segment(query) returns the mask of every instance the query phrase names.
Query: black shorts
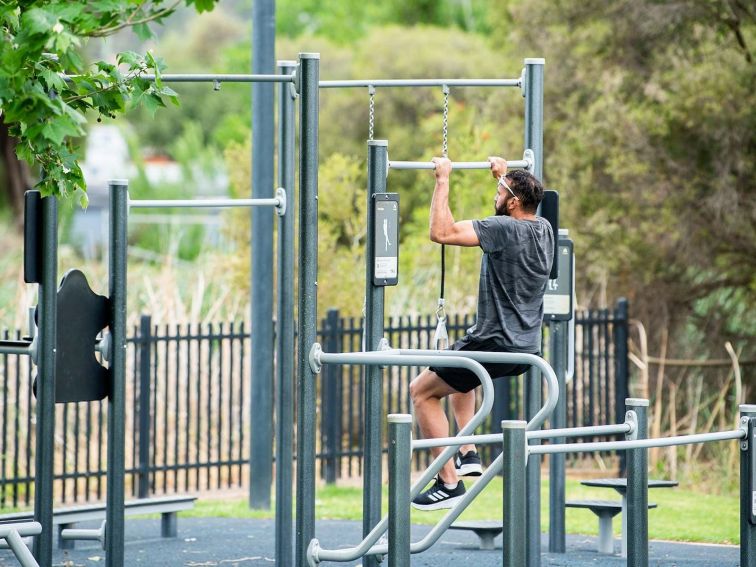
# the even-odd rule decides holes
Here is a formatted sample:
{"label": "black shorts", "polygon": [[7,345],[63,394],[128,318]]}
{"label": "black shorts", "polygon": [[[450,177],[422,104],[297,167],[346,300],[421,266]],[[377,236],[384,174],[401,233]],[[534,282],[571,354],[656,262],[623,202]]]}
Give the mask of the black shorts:
{"label": "black shorts", "polygon": [[[479,377],[469,369],[452,367],[434,367],[429,368],[450,386],[461,393],[470,391],[481,384]],[[466,335],[450,346],[448,350],[456,351],[510,352],[491,339],[481,341]],[[524,373],[530,368],[531,364],[503,363],[494,364],[484,363],[482,365],[493,379],[501,377],[516,376]]]}

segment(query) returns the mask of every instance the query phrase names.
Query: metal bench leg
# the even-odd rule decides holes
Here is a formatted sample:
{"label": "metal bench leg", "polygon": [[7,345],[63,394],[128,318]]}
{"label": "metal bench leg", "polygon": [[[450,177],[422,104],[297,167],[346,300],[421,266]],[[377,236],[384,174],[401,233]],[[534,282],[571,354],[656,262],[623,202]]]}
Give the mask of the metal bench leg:
{"label": "metal bench leg", "polygon": [[57,532],[58,534],[58,549],[75,549],[75,540],[63,539],[61,534],[64,529],[74,528],[76,524],[72,523],[73,524],[59,524]]}
{"label": "metal bench leg", "polygon": [[173,538],[177,537],[177,512],[165,512],[161,514],[161,537],[166,538]]}
{"label": "metal bench leg", "polygon": [[598,513],[599,523],[599,529],[598,552],[604,554],[614,554],[614,545],[612,525],[613,513]]}
{"label": "metal bench leg", "polygon": [[489,532],[480,532],[476,534],[480,537],[480,549],[485,550],[491,550],[495,549],[494,543],[495,535]]}
{"label": "metal bench leg", "polygon": [[40,567],[29,549],[24,542],[22,537],[16,531],[11,531],[5,538],[9,546],[18,560],[22,567]]}

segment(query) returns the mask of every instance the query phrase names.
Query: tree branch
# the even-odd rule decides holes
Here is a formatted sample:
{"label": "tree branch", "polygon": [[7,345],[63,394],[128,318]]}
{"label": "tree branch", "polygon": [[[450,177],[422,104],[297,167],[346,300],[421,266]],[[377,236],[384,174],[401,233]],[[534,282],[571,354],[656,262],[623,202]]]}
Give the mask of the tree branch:
{"label": "tree branch", "polygon": [[144,1],[139,4],[125,22],[116,26],[94,31],[88,34],[84,34],[88,37],[102,37],[110,35],[127,27],[131,27],[136,25],[145,24],[168,15],[174,11],[181,2],[181,0],[175,0],[173,4],[166,8],[149,16],[147,16],[139,20],[134,21],[133,18],[140,9],[144,3]]}

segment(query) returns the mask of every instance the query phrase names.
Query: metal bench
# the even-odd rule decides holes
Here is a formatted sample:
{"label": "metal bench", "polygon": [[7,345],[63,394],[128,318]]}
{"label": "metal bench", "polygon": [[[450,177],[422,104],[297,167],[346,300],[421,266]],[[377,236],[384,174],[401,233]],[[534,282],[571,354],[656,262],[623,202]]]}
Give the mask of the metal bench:
{"label": "metal bench", "polygon": [[[612,525],[613,517],[622,512],[622,501],[593,500],[571,500],[565,502],[565,507],[588,509],[599,517],[599,526],[598,553],[614,554],[614,545]],[[648,503],[648,509],[656,508],[658,504],[652,503]]]}
{"label": "metal bench", "polygon": [[494,542],[495,537],[502,533],[503,529],[503,525],[501,521],[489,520],[483,520],[479,521],[473,521],[457,522],[450,525],[448,529],[471,530],[480,538],[480,549],[487,550],[491,550],[495,549]]}
{"label": "metal bench", "polygon": [[[104,520],[106,515],[106,508],[105,504],[90,505],[55,509],[53,513],[53,524],[58,530],[58,548],[63,549],[74,549],[75,539],[86,539],[104,542],[105,532]],[[125,501],[124,510],[126,516],[153,514],[157,513],[161,514],[161,536],[165,538],[177,537],[177,512],[193,509],[197,496],[168,496],[129,501]],[[0,515],[0,524],[10,524],[33,521],[33,511],[23,512]],[[103,520],[103,524],[96,530],[78,530],[73,528],[78,522]]]}

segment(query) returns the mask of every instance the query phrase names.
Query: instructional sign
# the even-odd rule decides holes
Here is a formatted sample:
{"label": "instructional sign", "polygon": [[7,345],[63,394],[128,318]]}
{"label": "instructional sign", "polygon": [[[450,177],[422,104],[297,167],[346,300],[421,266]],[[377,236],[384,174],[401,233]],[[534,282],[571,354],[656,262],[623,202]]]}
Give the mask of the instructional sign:
{"label": "instructional sign", "polygon": [[398,256],[399,224],[399,195],[395,193],[378,193],[373,195],[374,227],[374,259],[373,284],[377,286],[392,286],[398,284]]}
{"label": "instructional sign", "polygon": [[573,241],[561,237],[558,242],[556,263],[558,263],[558,278],[548,280],[547,288],[544,297],[544,319],[552,321],[567,321],[572,318],[573,282],[574,263],[573,258]]}

